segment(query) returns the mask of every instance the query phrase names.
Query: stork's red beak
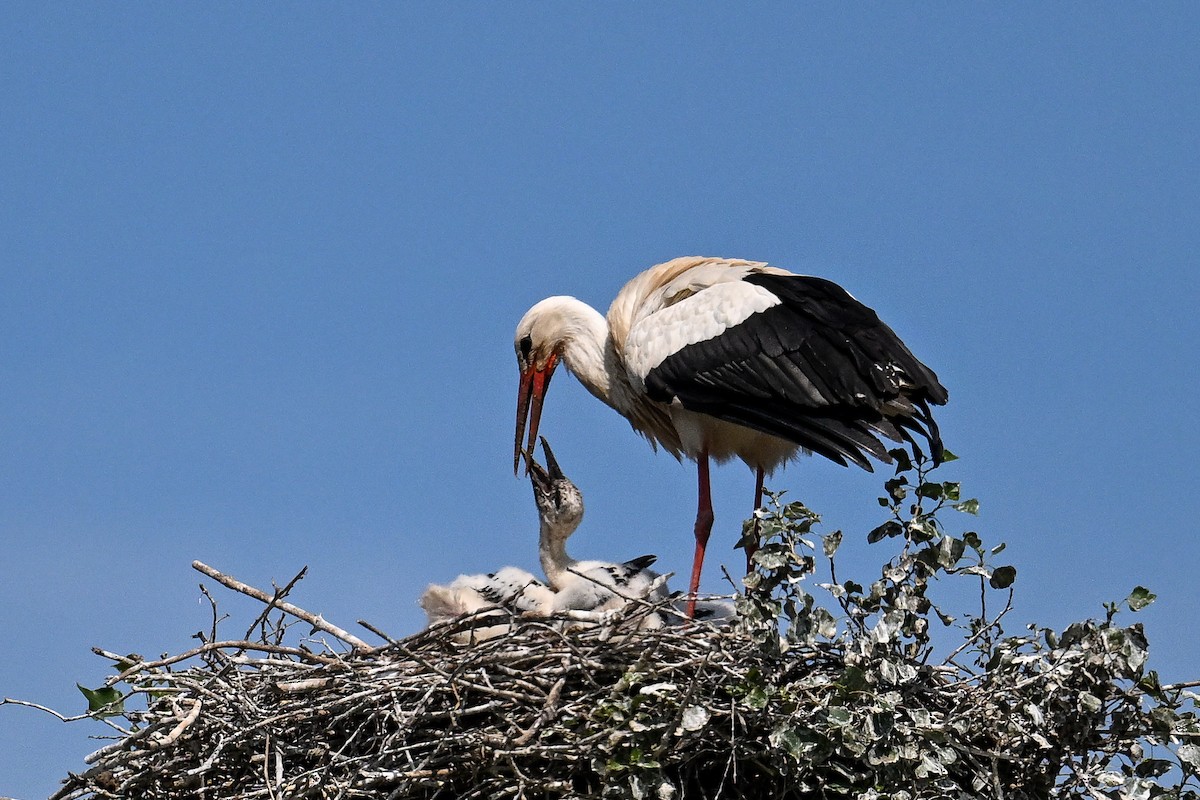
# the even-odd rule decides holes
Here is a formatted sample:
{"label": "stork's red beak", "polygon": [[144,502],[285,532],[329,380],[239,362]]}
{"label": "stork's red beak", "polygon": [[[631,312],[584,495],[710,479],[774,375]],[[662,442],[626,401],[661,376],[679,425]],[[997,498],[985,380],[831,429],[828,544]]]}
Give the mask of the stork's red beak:
{"label": "stork's red beak", "polygon": [[[516,431],[514,447],[514,475],[518,471],[523,449],[532,453],[536,441],[543,401],[546,390],[558,361],[557,354],[551,354],[544,365],[539,368],[534,362],[524,367],[521,372],[517,405]],[[525,436],[528,421],[528,436],[526,446],[522,448],[522,441]]]}

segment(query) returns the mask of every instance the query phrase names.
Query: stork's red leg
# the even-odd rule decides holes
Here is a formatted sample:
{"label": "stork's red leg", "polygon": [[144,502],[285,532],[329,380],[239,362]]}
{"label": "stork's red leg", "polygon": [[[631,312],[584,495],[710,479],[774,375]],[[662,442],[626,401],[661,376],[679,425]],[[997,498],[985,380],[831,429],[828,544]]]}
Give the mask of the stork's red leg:
{"label": "stork's red leg", "polygon": [[698,483],[698,508],[694,531],[696,544],[686,612],[689,619],[694,617],[696,598],[699,590],[700,580],[706,545],[711,533],[714,517],[711,500],[709,473],[709,455],[706,447],[697,457]]}
{"label": "stork's red leg", "polygon": [[[747,566],[746,570],[748,575],[752,570],[752,559],[755,552],[757,551],[759,542],[759,522],[756,513],[753,520],[752,540],[746,547],[746,562]],[[754,505],[755,512],[762,507],[764,483],[764,471],[762,467],[756,468],[756,485]]]}

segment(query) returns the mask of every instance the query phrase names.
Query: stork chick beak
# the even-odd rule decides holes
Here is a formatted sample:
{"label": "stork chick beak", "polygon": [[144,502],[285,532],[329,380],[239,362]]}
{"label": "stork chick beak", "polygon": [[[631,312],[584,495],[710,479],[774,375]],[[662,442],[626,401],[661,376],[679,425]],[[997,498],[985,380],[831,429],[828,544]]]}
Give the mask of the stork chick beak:
{"label": "stork chick beak", "polygon": [[539,368],[535,361],[523,367],[521,371],[517,406],[516,429],[514,447],[514,475],[518,471],[523,450],[522,445],[528,421],[528,437],[524,449],[529,452],[533,451],[537,437],[544,396],[558,361],[557,354],[551,354],[543,366]]}
{"label": "stork chick beak", "polygon": [[532,451],[521,451],[526,463],[528,473],[536,495],[549,498],[554,492],[554,483],[563,480],[564,476],[557,462],[544,437],[540,437],[546,460],[546,468],[538,463]]}
{"label": "stork chick beak", "polygon": [[550,474],[539,464],[531,453],[523,451],[529,476],[535,492],[544,496],[550,494],[552,480]]}
{"label": "stork chick beak", "polygon": [[548,476],[551,480],[559,480],[565,477],[559,466],[554,455],[549,446],[547,441],[544,436],[540,438],[547,466]]}

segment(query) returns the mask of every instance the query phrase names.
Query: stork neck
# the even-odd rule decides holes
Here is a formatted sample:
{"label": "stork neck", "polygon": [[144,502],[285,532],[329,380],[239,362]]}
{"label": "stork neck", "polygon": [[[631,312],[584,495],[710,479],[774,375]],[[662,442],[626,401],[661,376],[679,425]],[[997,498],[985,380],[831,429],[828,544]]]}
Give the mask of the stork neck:
{"label": "stork neck", "polygon": [[539,553],[540,563],[548,581],[552,587],[558,588],[559,580],[575,562],[566,552],[566,536],[555,535],[556,531],[549,526],[543,523],[540,530]]}
{"label": "stork neck", "polygon": [[608,345],[609,331],[605,318],[591,306],[573,299],[566,311],[569,333],[564,339],[562,360],[566,367],[591,394],[611,406],[610,375],[606,365],[606,350]]}

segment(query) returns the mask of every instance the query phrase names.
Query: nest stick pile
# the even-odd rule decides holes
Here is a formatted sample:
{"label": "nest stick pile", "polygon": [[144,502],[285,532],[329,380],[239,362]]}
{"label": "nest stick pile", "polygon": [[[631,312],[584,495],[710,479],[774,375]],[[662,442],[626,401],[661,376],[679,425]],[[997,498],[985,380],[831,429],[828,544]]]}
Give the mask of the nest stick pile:
{"label": "nest stick pile", "polygon": [[[268,594],[197,563],[196,568],[233,590],[262,600],[265,608],[241,639],[219,637],[217,603],[212,597],[213,627],[191,651],[149,662],[96,650],[119,665],[109,685],[121,699],[92,712],[117,730],[110,740],[87,758],[88,769],[70,776],[52,800],[123,798],[146,800],[285,798],[655,798],[874,798],[903,789],[908,798],[1006,798],[1065,796],[1094,797],[1104,738],[1116,719],[1136,719],[1136,701],[1123,700],[1107,676],[1083,679],[1062,656],[1011,658],[985,675],[923,664],[868,638],[782,646],[776,635],[702,623],[644,629],[642,619],[668,609],[638,603],[596,618],[511,618],[508,633],[462,644],[463,634],[495,625],[498,611],[456,619],[397,642],[360,620],[387,643],[377,646],[283,599],[300,577]],[[1098,630],[1072,658],[1082,663],[1112,636]],[[1097,699],[1114,709],[1084,718],[1072,710]],[[1033,698],[1047,710],[1032,720],[1026,698]]]}
{"label": "nest stick pile", "polygon": [[[580,629],[577,618],[514,619],[510,633],[484,641],[455,644],[474,629],[494,625],[499,611],[461,618],[396,642],[365,622],[361,624],[390,643],[375,648],[342,628],[281,599],[302,575],[274,594],[259,591],[198,562],[193,566],[230,588],[263,601],[267,607],[252,626],[259,637],[231,640],[216,636],[216,602],[212,635],[194,650],[154,661],[126,662],[121,656],[96,649],[123,669],[111,682],[126,695],[119,715],[132,724],[116,739],[88,756],[89,770],[71,776],[54,798],[223,798],[322,797],[369,798],[572,796],[598,795],[607,763],[595,763],[595,753],[621,749],[612,739],[608,721],[629,694],[645,690],[645,676],[654,678],[650,694],[670,693],[678,698],[670,748],[699,738],[698,705],[718,685],[739,677],[721,672],[742,661],[735,650],[746,643],[701,622],[683,629],[638,630],[642,616],[674,612],[666,607],[632,606]],[[297,621],[314,627],[309,639],[294,645],[285,644]],[[145,711],[128,710],[138,696],[145,700]],[[728,707],[704,715],[728,716]]]}

